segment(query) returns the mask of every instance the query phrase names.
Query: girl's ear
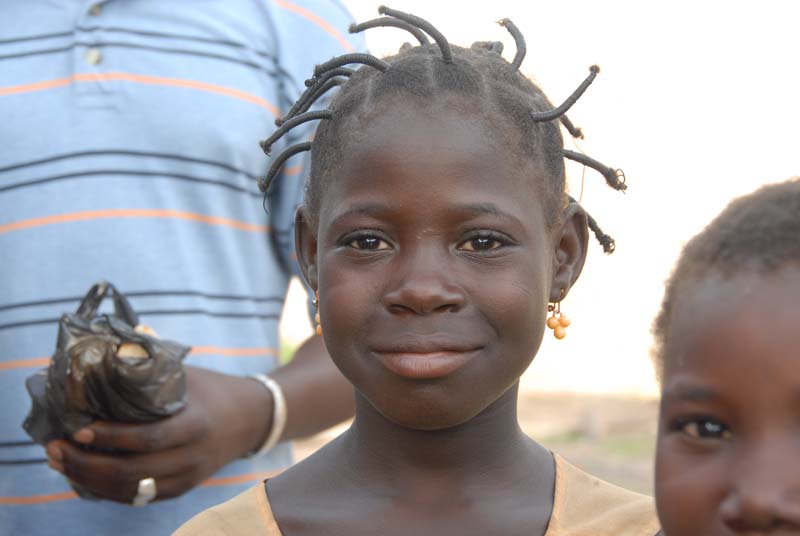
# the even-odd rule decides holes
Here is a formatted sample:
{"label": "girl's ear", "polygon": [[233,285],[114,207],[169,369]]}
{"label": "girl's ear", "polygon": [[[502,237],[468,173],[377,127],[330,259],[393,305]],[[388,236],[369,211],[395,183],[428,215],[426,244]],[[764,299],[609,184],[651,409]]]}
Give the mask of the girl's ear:
{"label": "girl's ear", "polygon": [[318,288],[317,249],[317,238],[316,233],[311,224],[311,219],[306,206],[302,206],[297,209],[295,217],[295,246],[299,265],[306,281],[315,292]]}
{"label": "girl's ear", "polygon": [[550,301],[554,303],[562,300],[567,294],[571,287],[581,274],[586,258],[589,239],[587,216],[582,207],[577,202],[570,202],[566,208],[563,217],[563,224],[560,231],[560,236],[556,236],[553,276],[550,294]]}

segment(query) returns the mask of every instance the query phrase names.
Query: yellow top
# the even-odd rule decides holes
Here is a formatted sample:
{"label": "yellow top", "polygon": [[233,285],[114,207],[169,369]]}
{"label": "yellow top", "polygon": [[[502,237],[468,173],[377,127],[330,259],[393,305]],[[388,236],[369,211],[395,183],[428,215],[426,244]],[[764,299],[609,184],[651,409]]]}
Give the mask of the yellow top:
{"label": "yellow top", "polygon": [[[554,455],[556,466],[556,477],[553,509],[545,536],[656,536],[659,527],[652,498],[632,492],[600,480],[571,465],[558,455]],[[269,504],[262,482],[230,500],[200,513],[175,531],[175,536],[263,535],[268,536],[282,536]]]}

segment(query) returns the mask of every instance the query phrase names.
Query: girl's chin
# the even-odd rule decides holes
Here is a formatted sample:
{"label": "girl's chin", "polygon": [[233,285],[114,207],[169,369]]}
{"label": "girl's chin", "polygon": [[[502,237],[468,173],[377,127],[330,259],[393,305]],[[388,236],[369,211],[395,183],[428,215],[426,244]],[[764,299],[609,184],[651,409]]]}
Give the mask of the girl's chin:
{"label": "girl's chin", "polygon": [[[373,405],[384,418],[398,426],[412,430],[429,432],[446,430],[463,425],[480,413],[485,408],[471,408],[462,406],[447,412],[444,408],[429,405],[430,401],[416,400],[409,396],[401,411],[396,408],[383,408]],[[436,411],[432,411],[431,407],[437,407]]]}

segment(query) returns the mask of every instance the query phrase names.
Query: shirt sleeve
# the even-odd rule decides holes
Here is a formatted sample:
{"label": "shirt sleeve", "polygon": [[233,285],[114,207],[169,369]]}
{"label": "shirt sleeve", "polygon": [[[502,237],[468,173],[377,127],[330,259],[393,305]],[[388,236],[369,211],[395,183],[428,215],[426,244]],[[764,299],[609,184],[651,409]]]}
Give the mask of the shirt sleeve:
{"label": "shirt sleeve", "polygon": [[[354,21],[350,13],[337,1],[288,0],[274,0],[271,12],[276,41],[278,69],[284,73],[281,90],[281,112],[285,113],[306,88],[304,81],[312,76],[314,66],[341,54],[366,51],[363,34],[349,34],[348,28]],[[310,169],[310,152],[302,152],[288,159],[284,164],[280,173],[274,178],[270,196],[265,205],[269,212],[273,244],[287,272],[305,282],[300,271],[295,249],[294,226],[296,209],[303,203],[306,183]],[[311,140],[319,122],[312,121],[293,129],[272,147],[272,158],[276,157],[289,146]],[[311,109],[322,109],[335,93],[335,88],[325,98],[314,105]],[[306,289],[309,296],[309,311],[313,317],[312,296],[306,283]],[[264,174],[270,168],[272,159],[267,160]],[[265,138],[272,131],[264,133]]]}

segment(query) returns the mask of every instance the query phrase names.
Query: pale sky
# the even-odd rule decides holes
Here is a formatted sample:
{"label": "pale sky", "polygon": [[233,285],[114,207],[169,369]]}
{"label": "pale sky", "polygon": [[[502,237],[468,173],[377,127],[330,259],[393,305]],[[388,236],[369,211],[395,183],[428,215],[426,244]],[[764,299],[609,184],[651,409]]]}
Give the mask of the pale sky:
{"label": "pale sky", "polygon": [[[683,243],[710,221],[731,199],[765,184],[800,175],[798,152],[800,120],[799,2],[671,1],[565,1],[551,2],[494,0],[487,2],[398,0],[388,6],[427,18],[454,44],[469,46],[473,41],[500,40],[506,44],[505,57],[513,58],[513,40],[495,21],[508,16],[526,36],[528,53],[522,67],[558,105],[580,83],[592,63],[601,66],[601,74],[568,115],[587,135],[581,146],[588,155],[626,172],[629,188],[625,196],[610,189],[596,172],[587,169],[583,205],[617,241],[617,252],[608,257],[593,243],[584,273],[561,307],[573,322],[564,341],[556,341],[549,332],[523,383],[525,389],[653,395],[656,390],[650,359],[650,325],[660,305],[664,283]],[[395,52],[403,42],[414,38],[399,29],[367,30],[368,47],[378,56]],[[345,0],[358,22],[376,17],[379,1]],[[568,166],[571,192],[580,192],[581,166]],[[288,329],[284,331],[290,340],[308,332]],[[296,303],[288,316],[295,320],[299,308]],[[566,148],[574,148],[565,134]]]}

